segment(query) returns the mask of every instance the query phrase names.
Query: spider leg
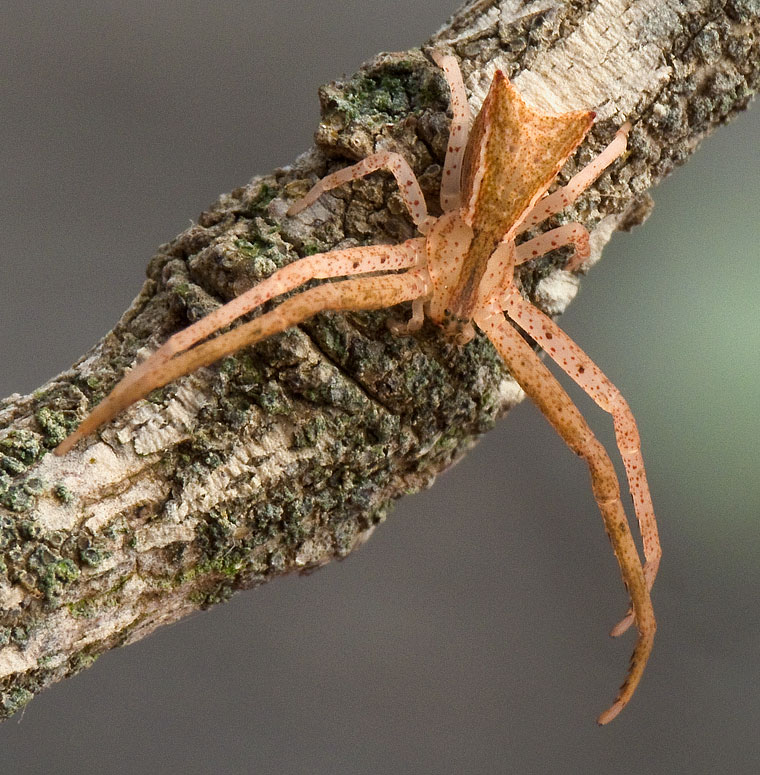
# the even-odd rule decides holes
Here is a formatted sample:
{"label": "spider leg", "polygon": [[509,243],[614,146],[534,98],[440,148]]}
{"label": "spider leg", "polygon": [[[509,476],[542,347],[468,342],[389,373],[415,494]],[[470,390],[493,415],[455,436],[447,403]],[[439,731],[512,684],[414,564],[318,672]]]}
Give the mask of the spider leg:
{"label": "spider leg", "polygon": [[491,340],[520,386],[539,408],[569,447],[586,461],[590,471],[594,495],[602,515],[607,533],[618,561],[623,579],[631,599],[639,633],[627,675],[612,706],[599,716],[598,722],[604,725],[616,717],[629,701],[641,678],[652,648],[656,625],[650,597],[637,549],[622,506],[616,472],[606,452],[564,390],[521,335],[506,319],[496,303],[483,306],[476,314],[475,321]]}
{"label": "spider leg", "polygon": [[[356,310],[385,308],[423,296],[428,292],[427,272],[423,269],[413,269],[403,273],[351,279],[332,283],[325,283],[304,291],[285,300],[275,309],[210,340],[204,342],[175,356],[162,365],[160,373],[146,376],[153,389],[164,385],[203,366],[207,366],[236,351],[287,329],[323,311]],[[140,384],[139,391],[144,394],[144,388]]]}
{"label": "spider leg", "polygon": [[573,244],[575,249],[573,254],[564,267],[566,271],[572,271],[578,268],[590,256],[589,245],[589,233],[580,223],[573,222],[548,231],[534,238],[522,243],[516,247],[516,264],[522,264],[566,244]]}
{"label": "spider leg", "polygon": [[[629,406],[617,388],[575,342],[551,319],[523,298],[515,286],[511,286],[503,298],[503,306],[507,313],[592,399],[597,405],[612,416],[617,444],[625,469],[629,487],[642,536],[645,559],[644,574],[648,589],[652,588],[660,564],[661,550],[652,501],[647,481],[637,426]],[[629,611],[625,618],[610,633],[615,636],[622,634],[633,622],[633,612]]]}
{"label": "spider leg", "polygon": [[600,174],[626,150],[627,137],[632,125],[627,121],[616,133],[614,138],[606,148],[586,166],[574,176],[570,180],[565,186],[539,200],[534,206],[522,219],[517,234],[534,226],[573,203],[582,192],[592,184]]}
{"label": "spider leg", "polygon": [[292,204],[287,212],[287,216],[293,216],[312,204],[325,192],[353,180],[358,179],[378,170],[385,169],[393,174],[398,184],[401,196],[409,211],[413,221],[421,233],[425,234],[435,219],[428,216],[425,200],[417,178],[407,161],[398,153],[386,151],[373,154],[355,164],[328,175],[317,182],[304,197]]}
{"label": "spider leg", "polygon": [[442,69],[449,86],[451,95],[450,102],[452,113],[452,118],[440,192],[440,199],[442,210],[446,212],[461,207],[461,192],[460,187],[462,162],[469,134],[471,116],[460,68],[455,57],[436,51],[431,55],[437,65]]}
{"label": "spider leg", "polygon": [[408,321],[404,322],[395,320],[389,322],[389,329],[394,333],[398,335],[403,335],[412,333],[417,331],[422,327],[424,320],[424,306],[426,302],[426,298],[420,297],[412,300],[412,316]]}
{"label": "spider leg", "polygon": [[126,374],[105,399],[93,409],[76,430],[55,448],[56,455],[63,455],[79,440],[158,387],[166,363],[172,358],[270,299],[294,289],[312,279],[338,277],[372,272],[405,269],[418,265],[424,258],[424,239],[416,238],[393,246],[363,246],[313,255],[288,264],[260,283],[171,337],[153,354]]}

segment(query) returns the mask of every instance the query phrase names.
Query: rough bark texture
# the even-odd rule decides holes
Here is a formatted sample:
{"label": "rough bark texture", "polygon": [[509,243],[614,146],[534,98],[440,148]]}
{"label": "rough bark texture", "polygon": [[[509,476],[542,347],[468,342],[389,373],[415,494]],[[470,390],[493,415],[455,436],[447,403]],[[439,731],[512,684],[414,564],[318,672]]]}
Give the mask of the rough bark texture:
{"label": "rough bark texture", "polygon": [[[436,197],[447,132],[447,89],[438,71],[418,50],[379,56],[352,78],[321,89],[323,115],[314,148],[294,163],[224,196],[149,262],[145,287],[113,331],[71,369],[28,396],[10,396],[0,406],[0,715],[9,716],[47,684],[77,672],[110,647],[135,641],[164,624],[282,574],[312,568],[349,553],[383,519],[392,500],[428,485],[520,398],[520,392],[482,336],[460,349],[429,324],[416,337],[396,337],[387,332],[387,318],[409,314],[407,309],[345,315],[325,314],[158,391],[61,460],[48,453],[135,361],[167,337],[286,263],[311,253],[368,242],[396,242],[414,234],[391,178],[380,173],[324,197],[299,220],[286,219],[285,208],[319,176],[382,147],[402,151],[420,177],[432,212],[438,212]],[[707,132],[746,106],[760,79],[760,9],[757,0],[579,0],[559,4],[553,0],[473,0],[430,41],[458,53],[474,107],[480,104],[496,66],[512,77],[528,100],[550,111],[595,107],[599,117],[590,137],[562,173],[566,178],[598,152],[625,119],[633,121],[629,156],[560,218],[579,220],[591,229],[594,259],[614,229],[641,223],[652,205],[646,191],[689,155]],[[567,254],[557,251],[519,274],[524,293],[553,315],[561,312],[573,296],[578,281],[559,270]]]}

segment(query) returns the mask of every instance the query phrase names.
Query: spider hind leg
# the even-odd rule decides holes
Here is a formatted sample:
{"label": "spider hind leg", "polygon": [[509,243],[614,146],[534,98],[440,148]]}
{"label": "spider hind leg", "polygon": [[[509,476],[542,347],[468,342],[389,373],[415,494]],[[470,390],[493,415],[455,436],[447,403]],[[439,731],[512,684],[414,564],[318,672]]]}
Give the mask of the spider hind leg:
{"label": "spider hind leg", "polygon": [[355,164],[332,173],[319,180],[303,197],[291,205],[287,212],[287,216],[294,216],[314,203],[323,193],[353,180],[359,179],[374,172],[385,169],[393,174],[398,185],[400,194],[418,230],[423,234],[427,232],[434,218],[428,216],[426,203],[419,183],[408,162],[400,154],[386,151],[370,155]]}
{"label": "spider hind leg", "polygon": [[625,152],[627,144],[627,138],[631,128],[631,124],[626,122],[616,133],[612,141],[587,165],[571,178],[567,184],[539,200],[529,212],[525,215],[520,223],[518,234],[538,224],[572,204],[582,192],[592,184],[606,168]]}

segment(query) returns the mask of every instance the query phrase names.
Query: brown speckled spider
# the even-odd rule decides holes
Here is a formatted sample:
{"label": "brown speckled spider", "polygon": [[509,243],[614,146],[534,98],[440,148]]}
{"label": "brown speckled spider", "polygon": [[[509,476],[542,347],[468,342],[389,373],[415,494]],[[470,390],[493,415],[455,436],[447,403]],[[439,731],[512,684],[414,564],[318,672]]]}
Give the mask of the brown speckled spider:
{"label": "brown speckled spider", "polygon": [[[660,559],[659,541],[635,420],[622,395],[582,350],[548,317],[522,297],[513,281],[514,267],[568,243],[575,249],[566,269],[577,269],[589,255],[589,233],[578,223],[566,224],[516,245],[515,237],[571,204],[625,149],[630,124],[624,124],[604,151],[561,188],[545,196],[551,182],[593,124],[595,113],[584,110],[549,116],[528,106],[501,71],[497,71],[480,111],[470,128],[470,112],[460,71],[455,58],[435,52],[434,57],[449,82],[453,115],[440,195],[443,214],[438,218],[428,215],[420,185],[406,160],[396,153],[380,152],[322,179],[287,211],[293,217],[332,188],[384,168],[393,173],[420,236],[395,245],[357,247],[309,256],[281,268],[261,283],[167,340],[152,356],[131,370],[55,451],[60,456],[86,435],[153,390],[181,376],[309,318],[320,311],[374,309],[412,301],[412,320],[396,330],[414,331],[420,327],[425,314],[463,345],[473,337],[475,325],[490,338],[512,375],[569,446],[587,462],[596,499],[631,599],[631,610],[611,633],[618,636],[635,622],[639,634],[627,676],[613,705],[599,717],[599,723],[609,723],[628,703],[642,675],[652,647],[656,626],[650,596]],[[643,567],[621,502],[618,480],[611,461],[568,395],[506,316],[504,312],[611,416],[643,539],[645,562]],[[265,302],[317,278],[353,278],[315,286],[285,300],[273,310],[208,341],[208,337]]]}

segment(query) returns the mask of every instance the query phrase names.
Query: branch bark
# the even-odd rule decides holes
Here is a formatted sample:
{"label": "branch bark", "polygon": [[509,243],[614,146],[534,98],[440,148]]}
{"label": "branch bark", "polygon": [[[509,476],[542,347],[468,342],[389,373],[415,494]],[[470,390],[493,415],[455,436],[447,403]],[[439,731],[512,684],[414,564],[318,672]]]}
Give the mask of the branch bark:
{"label": "branch bark", "polygon": [[[48,453],[136,360],[170,335],[289,261],[313,252],[362,243],[399,241],[414,234],[390,179],[380,174],[322,198],[298,224],[284,217],[285,208],[318,176],[382,147],[399,151],[412,161],[434,211],[448,124],[446,85],[431,62],[416,50],[378,56],[353,77],[321,89],[322,117],[314,147],[295,162],[224,196],[149,262],[145,287],[115,328],[71,369],[26,397],[14,395],[0,404],[0,714],[7,718],[46,685],[80,670],[109,648],[138,640],[158,627],[285,573],[308,570],[347,554],[370,534],[395,498],[427,486],[522,396],[490,346],[480,337],[463,349],[448,343],[430,324],[415,338],[388,334],[386,321],[407,309],[346,315],[326,314],[155,392],[62,460]],[[613,231],[642,222],[652,205],[647,191],[693,151],[704,135],[746,106],[760,79],[760,11],[755,1],[610,0],[559,4],[551,0],[472,0],[427,44],[452,48],[459,55],[473,106],[479,106],[496,67],[504,70],[532,103],[555,112],[593,106],[599,117],[589,140],[565,169],[568,176],[597,152],[626,118],[634,123],[628,158],[579,201],[571,215],[591,229],[594,260]],[[559,254],[521,272],[523,292],[553,316],[562,312],[574,294],[578,282],[560,270],[565,256]]]}

